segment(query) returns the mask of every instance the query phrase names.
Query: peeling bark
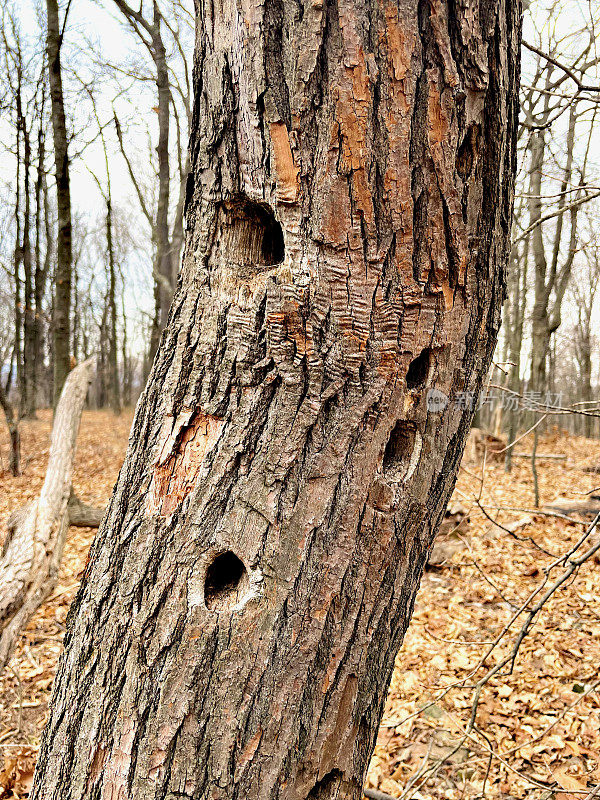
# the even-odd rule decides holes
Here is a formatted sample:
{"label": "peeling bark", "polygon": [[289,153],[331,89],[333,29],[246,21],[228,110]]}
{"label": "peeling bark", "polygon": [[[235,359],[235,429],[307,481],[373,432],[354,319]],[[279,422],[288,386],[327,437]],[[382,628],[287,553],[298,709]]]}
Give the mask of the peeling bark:
{"label": "peeling bark", "polygon": [[[454,399],[459,392],[477,392],[491,360],[504,288],[514,181],[520,23],[520,5],[510,0],[399,0],[395,2],[315,2],[226,0],[219,6],[197,0],[196,78],[184,265],[162,342],[134,422],[129,450],[70,618],[33,790],[32,800],[124,799],[309,800],[359,798],[396,654],[407,627],[424,564],[453,486],[472,412]],[[452,400],[431,409],[431,390]],[[280,228],[284,250],[274,246]]]}

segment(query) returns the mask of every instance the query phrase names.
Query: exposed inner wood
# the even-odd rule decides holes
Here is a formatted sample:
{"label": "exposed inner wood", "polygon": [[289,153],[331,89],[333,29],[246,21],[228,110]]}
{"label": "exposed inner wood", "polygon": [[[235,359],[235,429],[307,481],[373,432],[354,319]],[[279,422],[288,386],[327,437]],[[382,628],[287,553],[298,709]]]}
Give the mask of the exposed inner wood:
{"label": "exposed inner wood", "polygon": [[297,201],[298,191],[298,169],[294,161],[287,128],[283,122],[271,122],[270,131],[275,163],[275,171],[277,187],[277,199],[282,202],[291,203]]}
{"label": "exposed inner wood", "polygon": [[[217,440],[223,424],[222,420],[208,416],[200,412],[181,428],[172,428],[176,430],[175,437],[168,439],[154,471],[148,498],[148,513],[167,517],[173,514],[197,485],[199,475],[206,453],[210,450]],[[164,451],[169,447],[166,456]]]}
{"label": "exposed inner wood", "polygon": [[231,609],[241,601],[249,588],[249,580],[247,571],[242,561],[231,550],[217,555],[215,559],[210,563],[207,570],[204,588],[204,599],[206,607],[212,611],[226,611]]}
{"label": "exposed inner wood", "polygon": [[284,258],[284,240],[281,225],[276,219],[271,209],[262,204],[256,203],[244,198],[237,199],[220,204],[215,247],[215,261],[220,264],[233,264],[245,267],[273,266],[282,262]]}

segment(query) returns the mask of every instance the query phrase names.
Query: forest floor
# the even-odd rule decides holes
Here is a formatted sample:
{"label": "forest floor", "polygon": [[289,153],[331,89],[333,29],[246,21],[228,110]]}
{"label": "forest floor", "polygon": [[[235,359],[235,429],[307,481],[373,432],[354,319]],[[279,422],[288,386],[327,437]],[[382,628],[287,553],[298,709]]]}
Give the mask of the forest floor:
{"label": "forest floor", "polygon": [[[484,676],[512,652],[527,610],[566,568],[558,562],[547,579],[545,568],[570,549],[587,530],[582,523],[528,512],[534,504],[530,462],[518,458],[510,475],[493,459],[463,465],[453,500],[469,518],[443,540],[447,562],[425,572],[412,623],[397,661],[375,753],[368,774],[367,787],[404,800],[474,800],[478,798],[583,800],[600,781],[600,561],[590,558],[550,597],[522,642],[511,672],[505,667],[486,681]],[[57,587],[24,632],[9,665],[0,679],[0,798],[27,798],[68,612],[84,567],[94,530],[70,528]],[[100,506],[108,500],[125,452],[132,414],[86,411],[83,416],[73,482],[77,494],[86,502]],[[538,462],[541,503],[550,503],[560,496],[580,500],[600,483],[600,476],[584,470],[600,464],[600,442],[553,433],[540,438],[539,451],[565,457]],[[13,478],[6,472],[7,444],[4,431],[0,432],[0,537],[9,514],[35,496],[42,485],[49,444],[50,414],[42,411],[38,420],[23,423],[23,477]],[[526,439],[515,448],[522,453],[530,449]],[[478,681],[480,693],[474,714],[473,701]],[[479,666],[505,627],[507,631]],[[543,590],[527,603],[529,596],[546,582]]]}

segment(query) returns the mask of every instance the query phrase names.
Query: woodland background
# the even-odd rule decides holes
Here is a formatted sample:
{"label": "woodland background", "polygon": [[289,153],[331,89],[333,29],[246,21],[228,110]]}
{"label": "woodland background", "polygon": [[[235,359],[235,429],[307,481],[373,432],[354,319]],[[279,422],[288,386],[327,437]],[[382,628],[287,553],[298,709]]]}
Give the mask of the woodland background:
{"label": "woodland background", "polygon": [[[400,655],[365,793],[370,797],[423,798],[588,798],[596,795],[600,777],[600,707],[598,671],[600,660],[600,578],[596,524],[600,504],[600,238],[600,7],[590,0],[530,2],[525,14],[518,173],[513,239],[501,336],[454,496],[421,589],[411,629]],[[54,177],[53,114],[47,77],[46,4],[32,1],[3,3],[0,23],[0,399],[7,425],[0,432],[0,520],[35,496],[43,482],[56,386],[57,333],[67,317],[68,355],[72,364],[97,356],[80,438],[73,486],[85,503],[105,504],[123,459],[134,404],[146,380],[175,285],[183,240],[194,23],[192,0],[161,0],[138,7],[119,0],[63,2],[60,9],[62,72],[70,180],[72,251],[67,273],[58,271],[57,228],[59,191]],[[27,796],[68,609],[84,567],[93,530],[71,528],[58,586],[28,627],[0,681],[0,798]],[[476,402],[465,396],[450,402]]]}

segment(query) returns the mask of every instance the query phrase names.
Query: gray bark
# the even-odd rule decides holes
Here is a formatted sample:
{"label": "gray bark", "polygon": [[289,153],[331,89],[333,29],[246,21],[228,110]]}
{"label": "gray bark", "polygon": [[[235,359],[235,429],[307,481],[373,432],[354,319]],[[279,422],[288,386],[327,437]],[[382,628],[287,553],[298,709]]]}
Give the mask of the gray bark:
{"label": "gray bark", "polygon": [[82,502],[75,494],[72,489],[67,506],[68,518],[68,525],[76,527],[85,527],[96,528],[100,525],[106,510],[106,507],[99,507],[91,506]]}
{"label": "gray bark", "polygon": [[[154,244],[156,248],[154,274],[155,317],[152,324],[150,348],[150,358],[155,357],[160,335],[166,324],[179,266],[173,262],[174,255],[179,259],[180,252],[176,250],[178,241],[171,243],[169,235],[170,169],[169,143],[172,96],[166,50],[161,29],[163,21],[158,2],[153,2],[151,21],[143,15],[143,5],[137,11],[124,0],[114,0],[116,5],[146,47],[153,61],[156,72],[156,82],[158,103],[157,108],[159,134],[157,147],[158,167],[158,194],[155,218],[152,222]],[[115,118],[121,148],[145,214],[148,216],[147,209],[124,149],[118,122]]]}
{"label": "gray bark", "polygon": [[40,495],[34,501],[11,516],[0,560],[0,670],[6,665],[18,636],[36,610],[52,591],[56,583],[69,521],[69,505],[73,464],[77,435],[91,373],[91,362],[86,362],[73,370],[66,381],[55,415],[46,477]]}
{"label": "gray bark", "polygon": [[512,0],[448,3],[441,0],[406,0],[390,4],[343,2],[298,7],[293,1],[218,6],[198,0],[195,94],[184,262],[169,321],[134,422],[128,454],[73,608],[35,778],[32,800],[109,798],[223,800],[359,798],[397,652],[408,624],[421,574],[455,479],[472,411],[455,401],[436,413],[427,406],[431,388],[449,395],[478,390],[491,359],[498,326],[512,207],[521,7]]}
{"label": "gray bark", "polygon": [[[21,472],[20,460],[20,421],[18,411],[9,400],[1,381],[0,382],[0,406],[4,413],[9,435],[9,468],[10,472],[14,477],[19,476]],[[10,367],[12,370],[12,363]]]}
{"label": "gray bark", "polygon": [[[560,326],[562,317],[562,303],[570,278],[577,245],[577,220],[580,206],[567,203],[567,188],[571,186],[573,171],[573,159],[576,137],[577,104],[575,100],[571,105],[566,145],[566,158],[553,240],[551,257],[548,261],[545,248],[543,227],[541,223],[542,215],[543,180],[546,151],[545,132],[541,130],[532,135],[531,151],[530,208],[530,224],[535,226],[532,235],[532,247],[535,265],[534,302],[532,313],[532,346],[530,384],[532,389],[543,392],[548,389],[548,360],[552,336]],[[563,235],[564,219],[568,212],[570,226],[568,251],[563,263],[559,263]],[[584,169],[581,171],[581,186],[585,183]]]}
{"label": "gray bark", "polygon": [[72,255],[72,232],[68,143],[62,82],[61,61],[60,57],[62,42],[58,4],[57,0],[46,0],[47,16],[47,52],[54,148],[58,225],[56,251],[57,262],[54,280],[53,328],[54,404],[58,402],[63,386],[70,369],[70,338]]}

